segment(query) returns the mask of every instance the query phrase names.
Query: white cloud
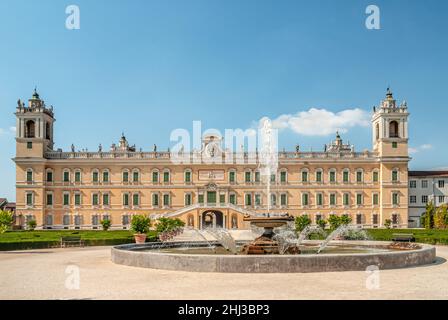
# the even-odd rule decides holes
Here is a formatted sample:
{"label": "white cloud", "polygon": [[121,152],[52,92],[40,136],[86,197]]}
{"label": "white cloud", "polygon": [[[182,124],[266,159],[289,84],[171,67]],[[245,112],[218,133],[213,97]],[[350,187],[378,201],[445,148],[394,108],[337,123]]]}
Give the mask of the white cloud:
{"label": "white cloud", "polygon": [[11,126],[9,129],[11,132],[16,133],[16,127],[15,126]]}
{"label": "white cloud", "polygon": [[424,150],[428,150],[433,148],[434,147],[430,144],[422,144],[422,145],[415,147],[410,147],[409,146],[408,151],[410,154],[414,154]]}
{"label": "white cloud", "polygon": [[10,128],[9,126],[9,129],[0,128],[0,136],[5,135],[15,134],[16,130],[16,127],[15,126],[11,126]]}
{"label": "white cloud", "polygon": [[351,109],[347,109],[336,113],[323,109],[312,108],[307,111],[301,111],[295,114],[284,114],[272,120],[273,127],[279,129],[290,129],[299,134],[306,136],[325,136],[333,134],[337,131],[345,134],[349,128],[360,126],[365,127],[370,126],[370,118],[367,112],[359,108]]}

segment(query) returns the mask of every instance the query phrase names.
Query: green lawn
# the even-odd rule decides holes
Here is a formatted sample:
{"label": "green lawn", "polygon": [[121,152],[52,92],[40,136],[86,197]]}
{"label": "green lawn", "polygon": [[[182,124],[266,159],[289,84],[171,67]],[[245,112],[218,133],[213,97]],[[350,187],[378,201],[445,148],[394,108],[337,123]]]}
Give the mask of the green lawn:
{"label": "green lawn", "polygon": [[448,244],[448,230],[437,230],[415,229],[368,229],[367,232],[372,238],[372,240],[379,240],[388,241],[392,239],[392,233],[411,233],[415,235],[416,242],[432,244]]}
{"label": "green lawn", "polygon": [[[11,250],[30,249],[56,247],[59,246],[61,236],[81,236],[81,239],[84,240],[85,245],[93,246],[110,245],[114,245],[134,242],[133,234],[129,230],[107,231],[81,230],[47,230],[43,231],[11,231],[1,234],[0,235],[0,250]],[[155,231],[151,231],[148,235],[148,241],[153,241],[156,237]]]}

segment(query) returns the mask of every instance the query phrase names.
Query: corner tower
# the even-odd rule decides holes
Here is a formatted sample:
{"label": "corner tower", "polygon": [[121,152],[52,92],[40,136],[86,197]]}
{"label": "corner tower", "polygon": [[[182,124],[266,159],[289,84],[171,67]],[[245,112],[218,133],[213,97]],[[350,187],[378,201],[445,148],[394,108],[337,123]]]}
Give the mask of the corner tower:
{"label": "corner tower", "polygon": [[55,120],[52,105],[48,108],[35,89],[33,94],[27,105],[19,99],[17,103],[16,112],[16,158],[43,158],[46,151],[53,149],[53,125]]}
{"label": "corner tower", "polygon": [[406,102],[404,101],[398,106],[389,87],[388,87],[385,99],[381,101],[380,107],[374,107],[374,113],[372,118],[373,142],[373,150],[379,153],[379,157],[399,157],[408,158],[408,117],[409,115]]}

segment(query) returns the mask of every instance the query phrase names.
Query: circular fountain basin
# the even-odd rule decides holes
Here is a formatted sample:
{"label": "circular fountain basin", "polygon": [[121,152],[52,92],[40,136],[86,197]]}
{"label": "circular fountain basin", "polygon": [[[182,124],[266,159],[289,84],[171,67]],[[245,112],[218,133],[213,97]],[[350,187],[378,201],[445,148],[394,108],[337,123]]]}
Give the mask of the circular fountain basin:
{"label": "circular fountain basin", "polygon": [[[160,243],[148,243],[141,245],[132,244],[120,245],[112,248],[111,259],[114,263],[131,266],[149,268],[169,270],[202,272],[251,273],[300,273],[366,270],[367,267],[376,266],[380,269],[391,269],[417,266],[434,263],[436,256],[435,247],[423,244],[418,244],[418,248],[414,249],[400,250],[387,248],[391,242],[367,241],[333,241],[330,247],[319,254],[314,253],[293,255],[234,255],[223,252],[223,248],[213,251],[203,242],[171,242],[160,249]],[[305,247],[312,248],[315,243],[307,241]],[[218,243],[212,243],[218,247]],[[243,241],[237,244],[242,245]]]}

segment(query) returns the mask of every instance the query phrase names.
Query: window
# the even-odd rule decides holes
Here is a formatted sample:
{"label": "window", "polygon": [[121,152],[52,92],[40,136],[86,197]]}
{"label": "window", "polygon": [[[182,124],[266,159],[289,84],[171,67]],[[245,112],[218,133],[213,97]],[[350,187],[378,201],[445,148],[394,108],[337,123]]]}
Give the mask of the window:
{"label": "window", "polygon": [[336,181],[336,172],[334,171],[330,171],[329,176],[330,182],[333,183]]}
{"label": "window", "polygon": [[398,215],[396,214],[392,214],[392,224],[396,225],[397,223],[398,225]]}
{"label": "window", "polygon": [[135,183],[139,182],[140,179],[139,175],[139,171],[135,170],[134,172],[133,170],[133,182]]}
{"label": "window", "polygon": [[322,182],[322,171],[317,171],[316,174],[316,182]]}
{"label": "window", "polygon": [[26,181],[29,183],[33,182],[33,171],[30,169],[28,169],[26,173]]}
{"label": "window", "polygon": [[379,215],[377,214],[373,214],[372,217],[372,222],[374,225],[378,225],[379,223]]}
{"label": "window", "polygon": [[356,224],[360,225],[361,223],[362,225],[362,216],[361,214],[357,214],[356,217]]}
{"label": "window", "polygon": [[256,183],[260,182],[260,173],[261,172],[257,171],[255,173],[255,182],[258,182]]}
{"label": "window", "polygon": [[230,171],[229,174],[229,182],[231,183],[235,183],[235,171]]}
{"label": "window", "polygon": [[76,193],[75,196],[75,206],[80,206],[81,204],[81,195],[80,193]]}
{"label": "window", "polygon": [[185,204],[186,206],[190,206],[192,203],[192,195],[190,193],[186,193],[185,196]]}
{"label": "window", "polygon": [[444,180],[439,180],[438,183],[438,187],[440,188],[444,188],[445,182]]}
{"label": "window", "polygon": [[109,173],[108,171],[104,171],[103,174],[103,179],[102,179],[104,183],[108,183],[109,181]]}
{"label": "window", "polygon": [[415,195],[411,195],[410,198],[410,203],[415,204],[417,201],[417,199]]}
{"label": "window", "polygon": [[416,180],[410,180],[409,185],[410,183],[410,188],[416,188],[416,183],[417,185]]}
{"label": "window", "polygon": [[307,193],[303,193],[302,196],[302,206],[308,206],[309,204],[309,195]]}
{"label": "window", "polygon": [[316,214],[316,218],[315,219],[316,223],[317,223],[323,219],[323,216],[320,214]]}
{"label": "window", "polygon": [[46,225],[48,226],[52,226],[53,224],[53,216],[51,215],[47,215],[46,218]]}
{"label": "window", "polygon": [[65,214],[63,218],[63,224],[67,226],[68,225],[70,225],[70,215],[66,214]]}
{"label": "window", "polygon": [[122,218],[122,225],[125,226],[130,224],[130,217],[127,213],[126,215],[123,215]]}
{"label": "window", "polygon": [[399,194],[395,192],[392,195],[392,204],[394,205],[398,205],[399,203]]}
{"label": "window", "polygon": [[356,174],[356,180],[358,183],[362,183],[363,181],[363,172],[361,171],[357,171]]}
{"label": "window", "polygon": [[308,172],[306,171],[302,171],[302,182],[308,182]]}
{"label": "window", "polygon": [[92,174],[92,180],[94,183],[98,183],[99,179],[99,175],[98,171],[93,171]]}
{"label": "window", "polygon": [[152,176],[152,182],[154,183],[158,183],[159,181],[159,173],[157,171],[153,171]]}
{"label": "window", "polygon": [[393,170],[392,173],[392,180],[393,182],[397,182],[398,180],[398,172],[397,170]]}
{"label": "window", "polygon": [[107,194],[103,194],[103,206],[109,206],[109,194],[105,193]]}
{"label": "window", "polygon": [[322,193],[318,193],[316,196],[316,202],[318,206],[322,206],[323,204],[323,195]]}
{"label": "window", "polygon": [[345,206],[349,206],[350,202],[350,194],[348,193],[344,193],[343,196],[343,205]]}
{"label": "window", "polygon": [[68,171],[64,171],[63,174],[63,182],[69,182],[70,180],[70,172]]}
{"label": "window", "polygon": [[378,182],[379,180],[379,175],[378,171],[373,171],[373,182]]}
{"label": "window", "polygon": [[152,204],[154,207],[158,207],[159,205],[159,195],[157,194],[153,194],[152,197]]}
{"label": "window", "polygon": [[168,183],[170,180],[170,173],[169,171],[165,171],[163,174],[163,179],[164,183]]}
{"label": "window", "polygon": [[236,202],[236,195],[234,194],[230,194],[229,197],[229,202],[234,205],[238,204]]}
{"label": "window", "polygon": [[198,197],[198,202],[199,204],[203,204],[204,202],[204,194],[199,194]]}
{"label": "window", "polygon": [[53,194],[51,193],[47,193],[46,198],[46,205],[48,206],[52,206],[53,204]]}
{"label": "window", "polygon": [[80,183],[81,181],[81,173],[78,169],[78,171],[75,171],[75,181],[76,183]]}
{"label": "window", "polygon": [[336,206],[336,194],[332,193],[331,195],[330,193],[330,205],[334,206],[335,204]]}
{"label": "window", "polygon": [[378,204],[379,206],[379,195],[377,194],[373,194],[373,198],[372,199],[373,205],[377,206]]}
{"label": "window", "polygon": [[276,179],[276,174],[271,174],[271,175],[270,179],[271,183],[275,183]]}
{"label": "window", "polygon": [[129,195],[128,193],[124,193],[123,196],[123,206],[127,206],[125,207],[129,206]]}
{"label": "window", "polygon": [[122,181],[125,183],[129,182],[129,172],[127,171],[123,171],[122,176]]}
{"label": "window", "polygon": [[389,137],[392,138],[397,138],[399,137],[398,122],[396,121],[391,121],[389,124]]}
{"label": "window", "polygon": [[251,182],[251,173],[250,171],[246,171],[245,174],[245,182],[247,183]]}
{"label": "window", "polygon": [[286,206],[287,204],[287,194],[283,193],[284,194],[281,194],[280,202],[281,206]]}
{"label": "window", "polygon": [[252,198],[251,194],[245,194],[245,205],[247,206],[251,206],[252,204]]}
{"label": "window", "polygon": [[163,205],[165,206],[169,206],[170,204],[170,195],[168,194],[164,194],[163,197]]}
{"label": "window", "polygon": [[35,122],[32,120],[28,120],[25,124],[25,138],[35,138]]}
{"label": "window", "polygon": [[271,206],[276,206],[277,204],[277,198],[275,194],[271,194]]}
{"label": "window", "polygon": [[439,196],[438,199],[439,203],[441,204],[445,202],[445,196],[441,195],[443,196]]}
{"label": "window", "polygon": [[280,179],[281,183],[286,183],[287,179],[287,173],[286,171],[282,171],[281,173],[280,171]]}
{"label": "window", "polygon": [[220,194],[219,197],[220,204],[225,204],[225,194]]}
{"label": "window", "polygon": [[344,183],[348,183],[349,181],[349,173],[348,171],[344,171],[343,174],[343,181]]}
{"label": "window", "polygon": [[397,147],[398,149],[398,143],[396,142],[392,142],[392,148],[396,149]]}
{"label": "window", "polygon": [[27,149],[32,149],[32,144],[33,146],[32,142],[27,142]]}
{"label": "window", "polygon": [[261,206],[261,195],[259,194],[255,194],[255,205],[257,206]]}
{"label": "window", "polygon": [[422,180],[421,183],[421,187],[424,188],[428,188],[428,181],[426,180]]}
{"label": "window", "polygon": [[133,206],[139,206],[140,200],[139,194],[138,193],[134,193],[136,194],[133,194]]}
{"label": "window", "polygon": [[92,215],[92,225],[95,226],[99,225],[99,217],[96,213],[95,215]]}
{"label": "window", "polygon": [[99,204],[99,198],[98,194],[92,194],[92,205],[94,206],[98,206]]}
{"label": "window", "polygon": [[185,174],[185,181],[186,183],[190,183],[191,181],[191,171],[186,171]]}
{"label": "window", "polygon": [[47,171],[47,173],[46,178],[47,182],[52,182],[53,180],[53,172],[51,171]]}
{"label": "window", "polygon": [[63,205],[65,206],[69,206],[70,202],[70,197],[69,193],[64,193],[63,196]]}
{"label": "window", "polygon": [[363,205],[363,194],[359,193],[356,196],[356,204],[359,206]]}

